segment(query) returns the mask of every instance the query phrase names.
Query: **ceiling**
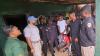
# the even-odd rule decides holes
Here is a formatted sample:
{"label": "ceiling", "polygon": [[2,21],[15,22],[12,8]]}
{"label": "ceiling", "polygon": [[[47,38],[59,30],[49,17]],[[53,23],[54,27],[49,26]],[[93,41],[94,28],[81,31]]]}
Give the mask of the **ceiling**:
{"label": "ceiling", "polygon": [[73,4],[88,3],[95,3],[95,0],[0,0],[0,14],[11,14],[9,13],[14,14],[27,13],[29,11],[35,14],[48,14],[46,13],[50,14],[52,12],[65,11],[69,11],[72,7]]}
{"label": "ceiling", "polygon": [[80,3],[92,3],[96,1],[94,0],[27,0],[30,2],[47,2],[56,3],[63,4],[67,4]]}

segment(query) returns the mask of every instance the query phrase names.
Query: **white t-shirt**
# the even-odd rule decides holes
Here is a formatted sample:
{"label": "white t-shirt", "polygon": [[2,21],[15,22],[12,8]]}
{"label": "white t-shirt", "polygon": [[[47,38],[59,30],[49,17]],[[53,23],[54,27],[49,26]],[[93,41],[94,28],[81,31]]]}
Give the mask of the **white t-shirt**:
{"label": "white t-shirt", "polygon": [[66,27],[64,26],[67,26],[66,21],[64,20],[61,21],[58,21],[57,24],[57,26],[60,28],[59,31],[61,33],[64,32],[65,35],[66,34],[66,30],[65,32],[64,31]]}
{"label": "white t-shirt", "polygon": [[26,28],[24,30],[24,36],[27,38],[29,38],[33,41],[39,41],[40,39],[39,31],[37,27],[35,26],[28,26],[30,25],[26,26]]}

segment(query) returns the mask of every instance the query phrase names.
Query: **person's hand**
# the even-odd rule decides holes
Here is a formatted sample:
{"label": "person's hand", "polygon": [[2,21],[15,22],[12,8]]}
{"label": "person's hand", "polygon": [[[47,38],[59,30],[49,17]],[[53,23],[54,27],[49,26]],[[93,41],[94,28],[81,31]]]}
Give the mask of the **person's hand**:
{"label": "person's hand", "polygon": [[72,37],[70,35],[70,42],[72,42]]}
{"label": "person's hand", "polygon": [[31,53],[33,54],[34,53],[34,49],[31,49]]}
{"label": "person's hand", "polygon": [[75,38],[74,41],[77,42],[78,42],[78,38]]}
{"label": "person's hand", "polygon": [[49,43],[51,43],[51,40],[49,40]]}
{"label": "person's hand", "polygon": [[64,32],[60,33],[63,35],[64,35]]}
{"label": "person's hand", "polygon": [[41,39],[40,43],[43,45],[43,41]]}

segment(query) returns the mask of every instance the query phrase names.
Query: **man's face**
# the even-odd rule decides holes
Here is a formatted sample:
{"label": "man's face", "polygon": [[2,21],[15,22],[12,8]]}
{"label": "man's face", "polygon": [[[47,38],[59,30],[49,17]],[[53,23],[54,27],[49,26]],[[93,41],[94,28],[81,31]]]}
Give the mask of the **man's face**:
{"label": "man's face", "polygon": [[83,16],[81,17],[85,17],[85,13],[83,11],[81,15]]}
{"label": "man's face", "polygon": [[76,18],[75,13],[71,13],[69,16],[71,20],[77,19]]}
{"label": "man's face", "polygon": [[63,20],[63,16],[59,16],[59,20]]}
{"label": "man's face", "polygon": [[88,16],[88,12],[87,11],[83,11],[82,14],[83,17],[87,17]]}
{"label": "man's face", "polygon": [[44,22],[44,19],[41,19],[41,22]]}
{"label": "man's face", "polygon": [[43,17],[40,21],[41,23],[45,23],[45,19]]}
{"label": "man's face", "polygon": [[15,26],[14,26],[11,31],[10,33],[15,36],[17,36],[21,35],[21,31]]}
{"label": "man's face", "polygon": [[52,23],[51,19],[50,21],[49,19],[48,24],[51,25]]}
{"label": "man's face", "polygon": [[31,20],[30,23],[35,24],[36,22],[36,20]]}

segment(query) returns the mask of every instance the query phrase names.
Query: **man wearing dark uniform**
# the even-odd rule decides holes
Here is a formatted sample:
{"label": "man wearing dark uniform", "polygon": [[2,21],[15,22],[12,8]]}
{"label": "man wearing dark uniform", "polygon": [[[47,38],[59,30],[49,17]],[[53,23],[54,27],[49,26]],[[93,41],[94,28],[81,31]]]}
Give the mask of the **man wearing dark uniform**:
{"label": "man wearing dark uniform", "polygon": [[43,41],[42,52],[43,50],[44,56],[47,56],[48,45],[48,41],[46,31],[47,26],[45,21],[46,21],[45,17],[44,16],[40,16],[39,18],[39,22],[38,23],[40,24],[37,25],[39,29],[40,33],[41,40]]}
{"label": "man wearing dark uniform", "polygon": [[72,47],[75,53],[75,56],[81,56],[81,52],[80,43],[79,39],[80,41],[79,35],[80,31],[80,27],[81,23],[80,19],[77,19],[75,15],[75,13],[76,12],[73,11],[69,12],[69,18],[71,19],[70,26],[70,34],[72,41]]}
{"label": "man wearing dark uniform", "polygon": [[80,37],[81,41],[80,39],[81,44],[81,48],[82,56],[94,56],[95,52],[95,47],[96,37],[95,33],[96,34],[94,30],[94,25],[95,25],[92,18],[93,18],[91,14],[91,6],[89,5],[87,5],[83,7],[81,11],[82,16],[84,17],[82,23],[80,33]]}
{"label": "man wearing dark uniform", "polygon": [[58,35],[57,32],[57,28],[55,24],[53,24],[53,21],[49,19],[48,22],[47,28],[46,32],[47,30],[47,35],[49,42],[49,46],[52,56],[56,56],[54,54],[54,47],[53,49],[55,43],[56,48],[58,49],[58,43],[57,39]]}

